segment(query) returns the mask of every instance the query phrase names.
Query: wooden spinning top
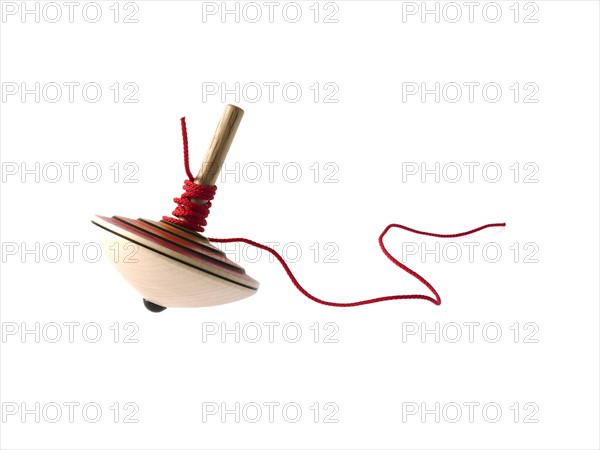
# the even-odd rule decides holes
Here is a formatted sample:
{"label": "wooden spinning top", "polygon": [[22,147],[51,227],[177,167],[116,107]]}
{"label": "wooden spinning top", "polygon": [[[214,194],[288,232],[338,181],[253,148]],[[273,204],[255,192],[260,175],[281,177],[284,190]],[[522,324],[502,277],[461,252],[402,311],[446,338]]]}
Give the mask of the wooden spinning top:
{"label": "wooden spinning top", "polygon": [[[225,254],[194,229],[192,221],[165,218],[159,221],[140,219],[135,220],[119,216],[107,217],[97,215],[91,221],[102,230],[101,245],[105,254],[125,279],[143,296],[145,306],[151,311],[158,312],[168,307],[201,307],[219,305],[243,299],[255,294],[260,284],[245,273],[243,268],[227,258]],[[193,183],[202,186],[214,186],[243,115],[243,109],[227,104],[205,157],[202,166]],[[198,205],[207,204],[206,200],[192,198],[191,202]],[[187,152],[187,142],[184,128],[184,144]]]}

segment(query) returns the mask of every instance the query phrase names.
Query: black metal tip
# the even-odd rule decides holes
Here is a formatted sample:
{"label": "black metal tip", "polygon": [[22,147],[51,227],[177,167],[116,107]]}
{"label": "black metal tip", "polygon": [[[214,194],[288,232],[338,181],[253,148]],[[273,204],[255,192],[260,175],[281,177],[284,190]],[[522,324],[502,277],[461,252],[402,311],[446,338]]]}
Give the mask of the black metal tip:
{"label": "black metal tip", "polygon": [[156,313],[164,311],[167,308],[151,302],[145,299],[143,299],[144,306],[150,311]]}

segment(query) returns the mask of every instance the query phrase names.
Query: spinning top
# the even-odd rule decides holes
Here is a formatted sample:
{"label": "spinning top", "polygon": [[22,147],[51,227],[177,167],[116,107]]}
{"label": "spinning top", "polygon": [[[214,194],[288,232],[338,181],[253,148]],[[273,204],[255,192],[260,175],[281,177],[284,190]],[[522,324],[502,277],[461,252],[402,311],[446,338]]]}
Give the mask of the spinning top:
{"label": "spinning top", "polygon": [[187,166],[187,137],[183,118],[184,149],[189,180],[185,182],[185,194],[175,200],[179,205],[173,214],[179,218],[164,217],[158,221],[146,219],[131,219],[120,216],[106,217],[97,215],[91,221],[102,230],[101,245],[105,254],[124,278],[143,296],[145,306],[151,311],[158,312],[168,307],[203,307],[223,304],[243,299],[255,294],[260,284],[245,273],[243,268],[227,258],[225,254],[200,234],[215,190],[215,183],[243,115],[243,110],[231,105],[227,105],[205,156],[201,169],[194,179]]}
{"label": "spinning top", "polygon": [[417,230],[400,224],[389,224],[379,236],[379,246],[386,257],[394,264],[421,282],[434,295],[412,294],[390,295],[352,302],[333,302],[320,299],[302,287],[281,255],[270,247],[244,238],[208,239],[199,234],[204,228],[216,187],[215,183],[244,112],[235,106],[227,105],[198,174],[194,177],[190,171],[188,161],[187,133],[184,118],[182,122],[185,167],[188,178],[184,183],[185,193],[179,198],[174,199],[178,206],[173,212],[173,217],[164,216],[160,221],[141,219],[134,220],[119,216],[108,217],[97,216],[91,221],[102,230],[103,236],[101,243],[104,252],[122,275],[143,297],[145,306],[151,311],[158,312],[168,307],[200,307],[218,305],[240,300],[254,294],[260,286],[258,282],[246,274],[242,267],[228,259],[224,253],[210,242],[242,242],[270,253],[278,260],[294,285],[304,296],[319,304],[336,307],[351,307],[393,300],[421,299],[429,301],[436,305],[441,304],[441,298],[433,286],[420,275],[392,256],[385,246],[383,240],[388,231],[395,228],[421,235],[440,238],[456,238],[472,234],[489,227],[504,227],[506,223],[492,223],[464,232],[452,234],[440,234]]}

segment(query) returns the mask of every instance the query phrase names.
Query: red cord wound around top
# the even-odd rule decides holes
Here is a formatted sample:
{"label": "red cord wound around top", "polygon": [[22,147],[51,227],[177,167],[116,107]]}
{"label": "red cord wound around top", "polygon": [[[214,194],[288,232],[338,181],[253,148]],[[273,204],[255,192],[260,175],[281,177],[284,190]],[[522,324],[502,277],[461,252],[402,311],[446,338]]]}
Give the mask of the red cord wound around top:
{"label": "red cord wound around top", "polygon": [[[429,289],[433,296],[420,294],[408,294],[385,296],[348,303],[331,302],[320,299],[310,293],[299,283],[286,262],[277,251],[263,244],[244,238],[229,238],[225,239],[209,238],[209,242],[224,243],[238,242],[247,244],[271,253],[279,262],[294,285],[304,296],[322,305],[338,307],[351,307],[392,300],[420,299],[429,301],[436,305],[441,305],[441,297],[432,285],[423,277],[392,256],[385,246],[383,239],[390,229],[397,228],[416,234],[433,237],[444,238],[455,238],[470,235],[487,228],[498,227],[505,227],[506,223],[492,223],[464,232],[452,234],[441,234],[422,231],[398,224],[389,224],[380,235],[378,240],[381,250],[391,262],[418,280]],[[203,186],[196,184],[189,168],[189,157],[187,131],[185,118],[181,119],[184,153],[184,160],[185,168],[188,179],[184,181],[184,191],[183,196],[173,199],[178,205],[172,213],[176,218],[163,216],[163,220],[197,231],[203,232],[207,222],[206,220],[216,191],[216,186]],[[193,202],[194,199],[207,201],[200,205]]]}
{"label": "red cord wound around top", "polygon": [[[194,178],[189,167],[189,156],[187,130],[185,117],[181,117],[181,122],[183,142],[185,171],[188,177],[183,186],[184,192],[181,197],[174,198],[174,202],[178,205],[172,213],[175,218],[167,216],[163,216],[163,220],[182,226],[186,227],[195,231],[203,232],[207,223],[206,219],[209,214],[212,203],[217,187],[215,186],[203,186],[195,183]],[[205,204],[197,204],[192,200],[204,200]]]}

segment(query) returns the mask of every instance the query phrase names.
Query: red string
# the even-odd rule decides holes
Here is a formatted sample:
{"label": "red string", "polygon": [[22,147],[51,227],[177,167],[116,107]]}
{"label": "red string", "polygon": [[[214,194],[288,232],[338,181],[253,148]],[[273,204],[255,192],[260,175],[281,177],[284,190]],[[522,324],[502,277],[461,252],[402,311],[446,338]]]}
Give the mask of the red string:
{"label": "red string", "polygon": [[186,124],[185,117],[183,117],[179,120],[181,120],[182,133],[184,152],[184,160],[186,173],[190,181],[193,181],[194,179],[189,167],[189,161],[188,142],[187,129]]}
{"label": "red string", "polygon": [[[389,224],[380,235],[378,241],[382,251],[390,261],[425,285],[434,296],[418,294],[409,294],[386,296],[348,303],[333,302],[322,300],[311,294],[299,283],[286,262],[277,251],[263,244],[244,238],[229,238],[225,239],[209,238],[209,241],[217,243],[227,243],[238,242],[247,244],[271,253],[279,262],[296,288],[309,299],[323,305],[337,307],[352,307],[392,300],[420,299],[429,301],[436,305],[441,305],[441,297],[432,285],[423,277],[392,256],[385,246],[383,239],[390,229],[397,228],[421,235],[442,238],[456,238],[472,234],[487,228],[496,227],[505,227],[506,223],[494,223],[484,225],[468,231],[452,234],[441,234],[422,231],[398,224]],[[209,210],[216,191],[216,186],[203,186],[193,183],[194,179],[189,169],[187,131],[184,117],[181,121],[184,146],[184,159],[185,167],[188,178],[184,183],[184,194],[179,198],[173,199],[178,205],[172,214],[178,219],[164,216],[163,220],[189,228],[195,231],[204,231]],[[206,204],[198,205],[190,201],[193,199],[206,200]]]}
{"label": "red string", "polygon": [[[189,167],[189,159],[187,129],[185,119],[185,117],[181,117],[181,122],[184,153],[184,164],[188,180],[185,180],[183,186],[184,192],[180,198],[174,198],[174,202],[178,205],[171,214],[176,217],[163,216],[163,220],[182,226],[189,228],[195,231],[203,232],[207,223],[206,219],[209,214],[213,199],[216,192],[216,186],[202,186],[195,183],[194,178]],[[193,203],[193,199],[206,201],[202,204]]]}
{"label": "red string", "polygon": [[383,238],[391,228],[400,228],[417,234],[445,238],[453,238],[468,235],[490,227],[504,227],[506,223],[495,223],[482,226],[472,230],[460,233],[447,235],[430,233],[417,230],[398,224],[391,224],[386,227],[379,237],[378,241],[381,249],[388,259],[397,266],[405,271],[418,280],[428,288],[435,297],[427,296],[429,295],[414,294],[396,295],[380,297],[348,303],[342,303],[326,301],[318,298],[311,294],[303,287],[299,283],[291,271],[288,265],[278,252],[271,248],[251,240],[243,238],[220,239],[212,238],[208,238],[212,242],[221,243],[240,242],[248,244],[270,253],[279,261],[294,285],[300,292],[308,298],[322,305],[338,307],[351,307],[386,301],[393,300],[419,299],[429,301],[436,305],[441,305],[441,299],[438,293],[432,285],[423,277],[399,261],[390,254],[383,242]]}

